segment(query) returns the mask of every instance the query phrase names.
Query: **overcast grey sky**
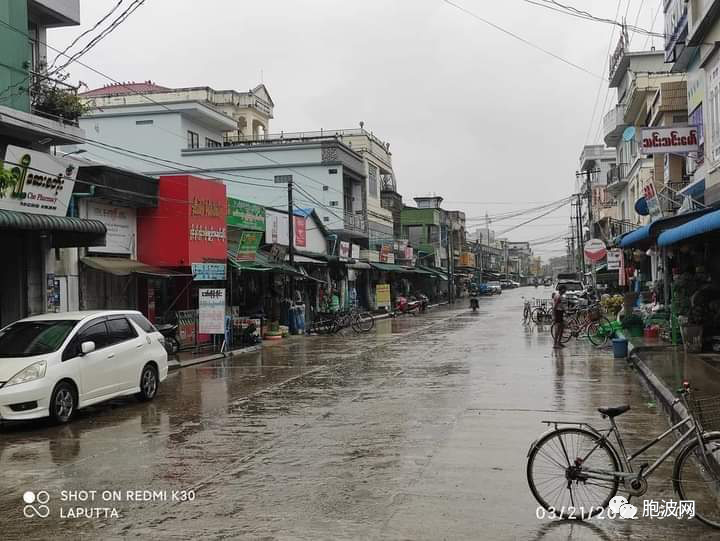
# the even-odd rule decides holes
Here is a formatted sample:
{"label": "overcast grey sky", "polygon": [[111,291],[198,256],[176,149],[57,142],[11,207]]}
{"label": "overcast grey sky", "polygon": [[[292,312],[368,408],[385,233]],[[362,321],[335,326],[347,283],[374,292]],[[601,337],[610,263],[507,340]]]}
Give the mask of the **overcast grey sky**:
{"label": "overcast grey sky", "polygon": [[[600,121],[615,97],[614,90],[603,107],[607,83],[524,44],[440,0],[365,0],[358,3],[340,0],[148,0],[130,18],[81,60],[120,81],[151,79],[161,85],[249,89],[263,78],[276,104],[272,132],[356,127],[361,119],[379,138],[390,142],[399,191],[410,205],[414,196],[436,193],[446,198],[445,208],[464,210],[469,218],[526,208],[572,194],[579,157],[589,130],[594,141]],[[596,74],[604,74],[613,26],[570,17],[520,0],[453,0],[456,4]],[[111,9],[117,0],[81,0],[82,26],[50,31],[49,43],[60,49]],[[663,29],[662,0],[620,0],[620,17],[645,28]],[[508,234],[512,240],[530,240],[567,229],[569,206],[545,218]],[[565,0],[569,4],[600,17],[615,18],[617,0]],[[93,88],[110,82],[75,63],[68,67],[73,81],[82,80]],[[645,36],[634,35],[630,49],[638,50],[652,46]],[[536,247],[545,257],[557,254],[563,243]],[[499,232],[525,220],[516,218],[493,226]],[[591,125],[591,116],[599,87],[599,104]],[[619,35],[615,31],[612,40],[613,49]]]}

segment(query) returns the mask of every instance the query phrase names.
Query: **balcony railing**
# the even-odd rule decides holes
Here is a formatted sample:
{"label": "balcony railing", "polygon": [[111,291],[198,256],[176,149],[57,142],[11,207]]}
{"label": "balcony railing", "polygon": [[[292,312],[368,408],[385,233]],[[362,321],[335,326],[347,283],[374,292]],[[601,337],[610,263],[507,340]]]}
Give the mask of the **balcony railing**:
{"label": "balcony railing", "polygon": [[666,212],[674,214],[682,205],[684,198],[677,193],[688,185],[688,183],[684,181],[678,181],[676,182],[667,182],[659,188],[658,192],[661,208]]}
{"label": "balcony railing", "polygon": [[628,171],[628,164],[617,164],[610,169],[607,173],[607,186],[626,180]]}
{"label": "balcony railing", "polygon": [[625,104],[618,104],[606,113],[603,120],[603,137],[607,146],[612,147],[616,146],[619,139],[627,125],[624,120]]}
{"label": "balcony railing", "polygon": [[354,211],[346,210],[344,213],[344,227],[346,230],[364,234],[368,234],[368,226],[367,215],[362,211]]}
{"label": "balcony railing", "polygon": [[224,140],[226,145],[239,144],[277,144],[298,142],[316,140],[336,139],[342,142],[344,137],[366,137],[376,144],[386,149],[387,145],[371,133],[363,129],[341,129],[337,130],[327,130],[296,132],[283,132],[271,134],[255,135],[244,135],[231,132],[227,133]]}

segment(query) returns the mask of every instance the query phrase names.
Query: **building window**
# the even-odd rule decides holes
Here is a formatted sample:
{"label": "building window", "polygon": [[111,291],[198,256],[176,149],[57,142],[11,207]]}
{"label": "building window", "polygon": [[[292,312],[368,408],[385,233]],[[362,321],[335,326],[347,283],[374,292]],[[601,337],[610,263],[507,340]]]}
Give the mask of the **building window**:
{"label": "building window", "polygon": [[410,244],[416,247],[420,244],[424,243],[425,239],[423,237],[423,226],[407,226],[406,233],[408,240]]}
{"label": "building window", "polygon": [[136,120],[135,123],[137,125],[153,125],[155,121],[151,120]]}
{"label": "building window", "polygon": [[223,146],[220,142],[206,137],[205,140],[205,146],[208,148],[215,148]]}
{"label": "building window", "polygon": [[368,194],[373,198],[377,199],[378,183],[378,168],[372,164],[368,164]]}
{"label": "building window", "polygon": [[191,131],[187,131],[187,138],[188,148],[194,149],[199,148],[199,135],[195,132]]}

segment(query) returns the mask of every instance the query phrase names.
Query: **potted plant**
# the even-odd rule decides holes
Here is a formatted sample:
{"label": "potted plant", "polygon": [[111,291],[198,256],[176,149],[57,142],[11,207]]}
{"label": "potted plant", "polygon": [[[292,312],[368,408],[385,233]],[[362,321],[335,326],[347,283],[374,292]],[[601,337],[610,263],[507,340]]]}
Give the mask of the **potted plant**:
{"label": "potted plant", "polygon": [[45,77],[38,77],[33,83],[30,88],[33,110],[38,114],[60,121],[74,123],[86,112],[87,107],[81,99],[77,96],[76,89],[65,82],[69,76],[68,74],[55,74],[53,79]]}

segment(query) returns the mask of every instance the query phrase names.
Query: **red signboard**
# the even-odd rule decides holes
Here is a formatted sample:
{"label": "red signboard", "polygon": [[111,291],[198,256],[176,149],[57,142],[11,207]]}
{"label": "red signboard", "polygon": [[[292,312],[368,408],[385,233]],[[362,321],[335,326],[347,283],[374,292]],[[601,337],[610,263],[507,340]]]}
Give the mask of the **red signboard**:
{"label": "red signboard", "polygon": [[219,181],[204,179],[188,175],[160,176],[158,187],[158,207],[141,209],[138,216],[138,258],[146,264],[169,267],[190,267],[192,263],[219,262],[225,261],[227,257],[227,236],[226,225],[227,203],[225,185]]}
{"label": "red signboard", "polygon": [[294,232],[295,240],[294,245],[297,247],[306,247],[307,234],[306,227],[306,218],[301,216],[294,216]]}

